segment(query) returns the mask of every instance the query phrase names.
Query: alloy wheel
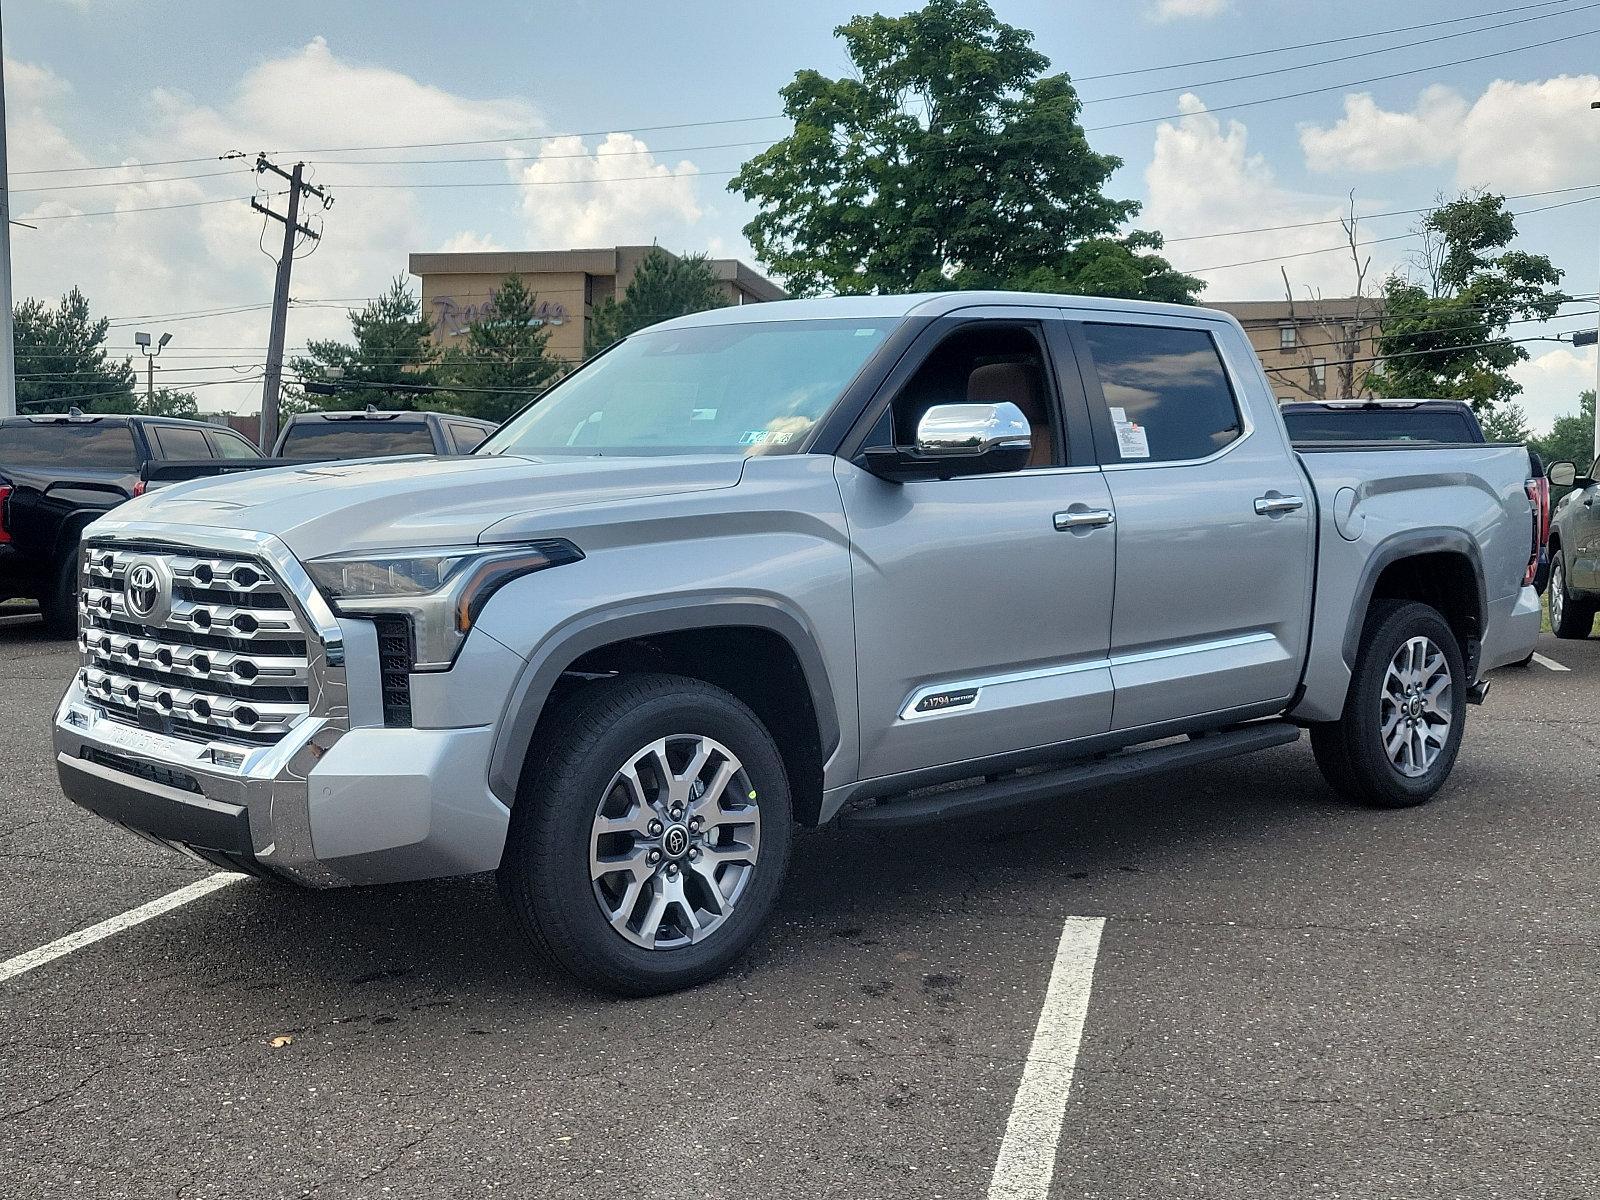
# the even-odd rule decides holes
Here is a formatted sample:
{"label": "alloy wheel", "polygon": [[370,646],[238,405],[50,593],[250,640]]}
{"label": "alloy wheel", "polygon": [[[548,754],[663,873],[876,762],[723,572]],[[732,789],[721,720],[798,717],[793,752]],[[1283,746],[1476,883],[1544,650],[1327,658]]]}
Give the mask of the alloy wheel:
{"label": "alloy wheel", "polygon": [[1387,669],[1380,698],[1380,718],[1383,743],[1391,764],[1403,775],[1414,779],[1426,775],[1446,746],[1453,722],[1453,683],[1446,654],[1429,638],[1418,636],[1408,639],[1398,648]]}
{"label": "alloy wheel", "polygon": [[1564,570],[1562,562],[1558,559],[1553,568],[1549,588],[1550,622],[1553,629],[1561,626],[1565,603]]}
{"label": "alloy wheel", "polygon": [[760,815],[757,794],[741,762],[728,748],[707,736],[687,734],[664,737],[636,751],[615,772],[600,797],[590,833],[590,875],[595,899],[608,924],[628,941],[647,949],[673,949],[703,941],[726,923],[748,886],[760,853]]}

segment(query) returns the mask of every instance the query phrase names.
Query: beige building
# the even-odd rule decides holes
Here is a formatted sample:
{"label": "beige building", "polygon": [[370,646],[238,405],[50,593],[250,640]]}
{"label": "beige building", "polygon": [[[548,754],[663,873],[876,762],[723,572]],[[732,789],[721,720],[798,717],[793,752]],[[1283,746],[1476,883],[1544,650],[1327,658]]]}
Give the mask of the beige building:
{"label": "beige building", "polygon": [[[1241,322],[1267,373],[1279,402],[1370,397],[1366,379],[1378,353],[1377,339],[1381,330],[1382,300],[1350,297],[1316,300],[1219,302],[1205,299],[1204,305],[1230,313]],[[1357,360],[1349,365],[1349,387],[1344,378],[1345,363]]]}
{"label": "beige building", "polygon": [[[413,253],[409,259],[410,272],[421,280],[421,306],[433,326],[435,340],[445,347],[459,342],[469,325],[490,310],[493,295],[507,275],[519,275],[538,301],[540,315],[550,332],[549,353],[573,364],[582,360],[586,331],[593,306],[608,296],[620,301],[650,246],[623,246],[614,248],[515,252]],[[730,305],[784,299],[785,292],[747,265],[731,258],[711,261],[711,267]]]}

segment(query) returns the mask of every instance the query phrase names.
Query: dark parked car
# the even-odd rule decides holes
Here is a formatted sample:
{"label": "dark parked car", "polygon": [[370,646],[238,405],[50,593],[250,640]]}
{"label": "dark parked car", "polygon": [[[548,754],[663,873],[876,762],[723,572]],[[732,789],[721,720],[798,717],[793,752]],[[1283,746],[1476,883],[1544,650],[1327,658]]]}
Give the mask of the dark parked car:
{"label": "dark parked car", "polygon": [[142,416],[73,413],[0,419],[0,599],[23,597],[39,600],[49,630],[64,637],[76,630],[77,548],[82,529],[90,522],[143,490],[140,472],[150,461],[183,460],[243,461],[261,458],[256,446],[232,430],[196,421]]}
{"label": "dark parked car", "polygon": [[471,453],[497,426],[492,422],[438,412],[384,411],[368,408],[360,411],[303,413],[290,417],[280,434],[273,451],[274,458],[298,462],[424,454],[449,455]]}

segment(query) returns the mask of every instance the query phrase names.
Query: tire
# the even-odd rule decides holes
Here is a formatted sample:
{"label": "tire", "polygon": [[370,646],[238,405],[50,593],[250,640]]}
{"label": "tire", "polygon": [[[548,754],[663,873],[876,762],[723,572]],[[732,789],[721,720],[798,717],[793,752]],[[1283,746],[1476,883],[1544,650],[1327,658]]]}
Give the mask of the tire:
{"label": "tire", "polygon": [[78,628],[78,558],[75,542],[73,550],[64,556],[51,572],[45,593],[40,598],[40,606],[46,632],[52,637],[71,638],[76,636]]}
{"label": "tire", "polygon": [[1594,603],[1573,596],[1568,586],[1569,576],[1565,565],[1564,552],[1557,549],[1552,560],[1549,594],[1551,628],[1556,637],[1569,640],[1586,639],[1592,631],[1596,610]]}
{"label": "tire", "polygon": [[[733,695],[701,681],[669,674],[625,675],[584,685],[531,747],[496,881],[513,917],[540,955],[594,989],[626,996],[656,995],[698,985],[721,974],[747,949],[771,913],[785,878],[793,833],[793,810],[784,765],[771,736],[752,712]],[[619,864],[615,872],[592,878],[595,862]],[[698,772],[691,771],[691,761],[702,748],[707,756]],[[636,789],[626,781],[626,769],[640,782]],[[665,774],[673,775],[674,788],[663,787]],[[727,770],[724,786],[711,792]]]}
{"label": "tire", "polygon": [[[1311,739],[1316,761],[1328,783],[1346,798],[1373,808],[1406,808],[1426,803],[1442,788],[1454,766],[1465,727],[1468,685],[1462,653],[1452,629],[1436,609],[1417,602],[1387,600],[1375,602],[1368,616],[1341,719],[1312,726]],[[1408,686],[1419,680],[1425,690],[1416,693],[1417,705],[1412,706]],[[1397,722],[1388,743],[1384,732]],[[1425,654],[1416,655],[1418,643],[1425,645]]]}

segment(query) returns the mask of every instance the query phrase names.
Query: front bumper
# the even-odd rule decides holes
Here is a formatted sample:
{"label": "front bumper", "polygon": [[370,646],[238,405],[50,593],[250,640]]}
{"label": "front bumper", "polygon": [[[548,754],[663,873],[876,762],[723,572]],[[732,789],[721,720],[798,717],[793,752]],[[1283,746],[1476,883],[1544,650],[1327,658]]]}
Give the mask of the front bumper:
{"label": "front bumper", "polygon": [[500,862],[510,811],[490,792],[487,782],[493,727],[428,730],[361,727],[345,731],[317,718],[307,719],[278,744],[251,752],[236,766],[213,761],[206,745],[141,729],[100,712],[75,680],[57,711],[54,740],[60,784],[68,798],[91,812],[153,840],[217,863],[274,874],[307,886],[330,887],[434,878],[493,870]]}

